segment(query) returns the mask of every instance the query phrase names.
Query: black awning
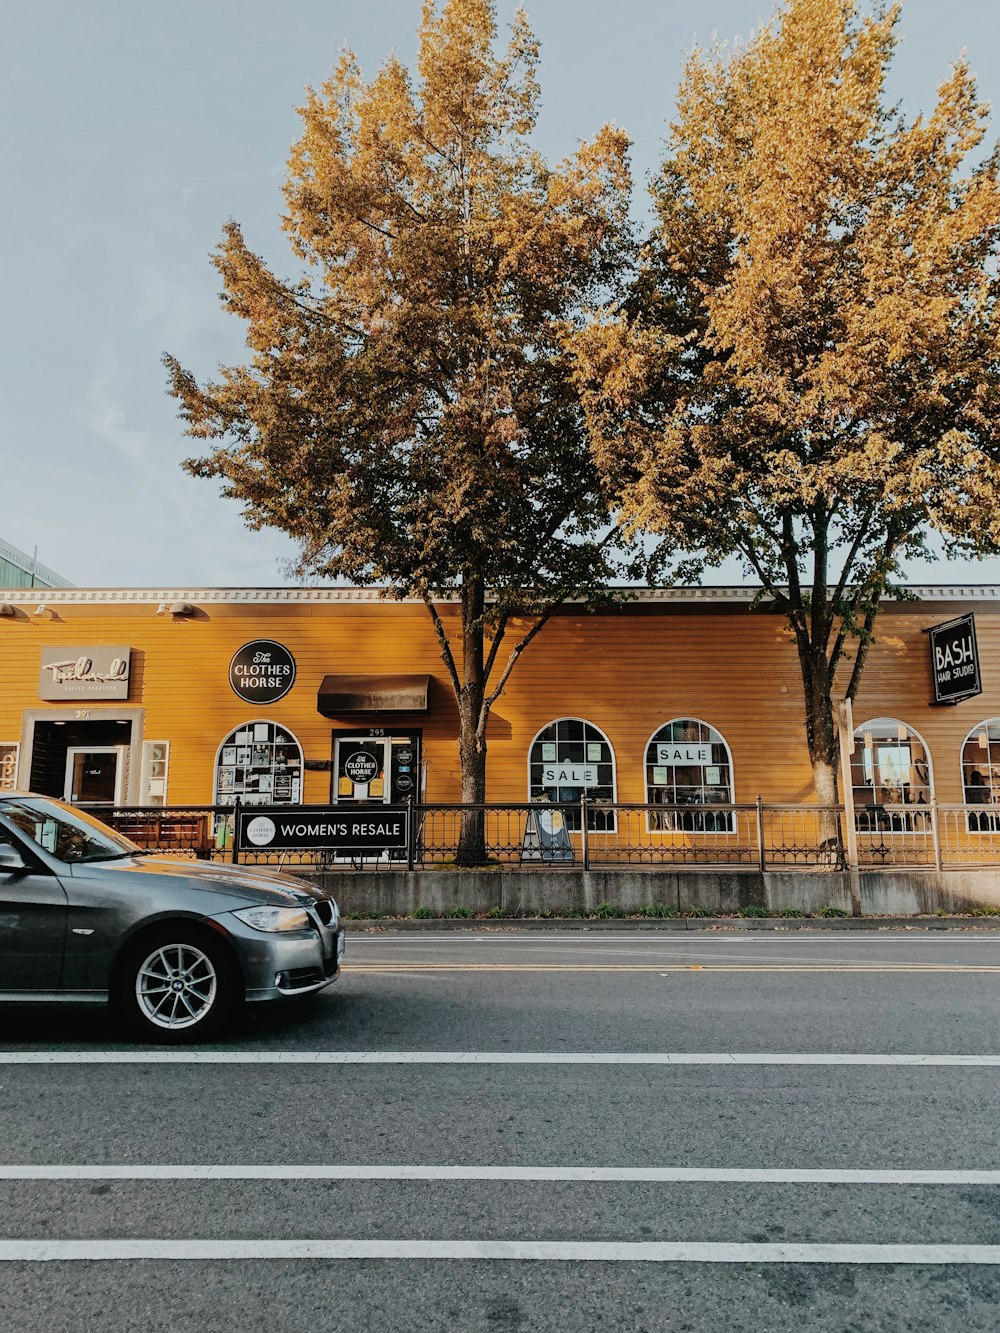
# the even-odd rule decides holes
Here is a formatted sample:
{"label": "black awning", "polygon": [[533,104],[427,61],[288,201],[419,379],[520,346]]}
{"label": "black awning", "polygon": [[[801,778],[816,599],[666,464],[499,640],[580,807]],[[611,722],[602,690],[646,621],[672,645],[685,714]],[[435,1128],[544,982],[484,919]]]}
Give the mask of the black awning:
{"label": "black awning", "polygon": [[323,680],[318,692],[317,707],[322,715],[332,717],[347,713],[424,712],[428,707],[429,675],[386,675],[382,676],[340,675],[327,675]]}

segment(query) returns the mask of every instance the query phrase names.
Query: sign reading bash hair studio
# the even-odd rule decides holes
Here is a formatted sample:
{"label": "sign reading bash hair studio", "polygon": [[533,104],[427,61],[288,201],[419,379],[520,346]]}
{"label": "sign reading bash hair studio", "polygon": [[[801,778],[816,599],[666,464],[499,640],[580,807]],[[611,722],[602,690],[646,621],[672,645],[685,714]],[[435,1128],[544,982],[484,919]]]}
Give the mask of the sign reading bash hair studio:
{"label": "sign reading bash hair studio", "polygon": [[290,651],[279,643],[267,640],[256,640],[246,644],[237,651],[230,664],[229,673],[230,684],[235,693],[247,702],[258,705],[269,705],[283,698],[291,690],[296,674],[296,663]]}
{"label": "sign reading bash hair studio", "polygon": [[982,693],[974,616],[970,613],[927,630],[930,643],[935,702],[941,704],[953,704]]}
{"label": "sign reading bash hair studio", "polygon": [[40,699],[48,701],[87,699],[126,700],[129,694],[130,648],[126,646],[100,646],[42,648],[38,693]]}

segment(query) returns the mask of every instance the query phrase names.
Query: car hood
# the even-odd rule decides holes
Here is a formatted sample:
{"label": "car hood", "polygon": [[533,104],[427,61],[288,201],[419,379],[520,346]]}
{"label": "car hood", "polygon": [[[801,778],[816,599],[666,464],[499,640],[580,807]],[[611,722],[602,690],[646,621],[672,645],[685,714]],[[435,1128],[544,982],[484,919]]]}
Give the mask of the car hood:
{"label": "car hood", "polygon": [[302,905],[306,902],[331,898],[330,894],[304,879],[277,871],[197,861],[178,857],[135,855],[116,860],[84,863],[74,866],[74,876],[89,870],[125,874],[153,880],[167,878],[182,882],[192,888],[266,905]]}

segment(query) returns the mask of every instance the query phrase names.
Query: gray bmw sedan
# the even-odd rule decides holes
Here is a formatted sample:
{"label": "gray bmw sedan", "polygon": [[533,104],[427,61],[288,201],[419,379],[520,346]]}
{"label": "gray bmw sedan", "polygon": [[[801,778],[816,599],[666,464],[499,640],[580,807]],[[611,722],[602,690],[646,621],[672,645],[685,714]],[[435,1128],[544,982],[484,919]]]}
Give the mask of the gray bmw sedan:
{"label": "gray bmw sedan", "polygon": [[244,1002],[274,1001],[318,991],[336,979],[344,949],[344,933],[335,899],[307,881],[282,873],[186,860],[147,852],[87,814],[50,797],[8,792],[0,796],[0,1002],[111,1002],[134,1030],[149,1040],[178,1041],[213,1036]]}

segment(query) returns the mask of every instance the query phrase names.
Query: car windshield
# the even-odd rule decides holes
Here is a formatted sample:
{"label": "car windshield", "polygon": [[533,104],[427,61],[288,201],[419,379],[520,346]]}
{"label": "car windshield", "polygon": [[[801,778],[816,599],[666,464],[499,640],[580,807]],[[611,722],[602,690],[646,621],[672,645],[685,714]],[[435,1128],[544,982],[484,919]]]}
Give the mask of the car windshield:
{"label": "car windshield", "polygon": [[29,839],[60,861],[71,863],[106,860],[136,854],[140,850],[131,841],[87,814],[66,806],[59,802],[42,798],[28,797],[0,800],[0,814]]}

